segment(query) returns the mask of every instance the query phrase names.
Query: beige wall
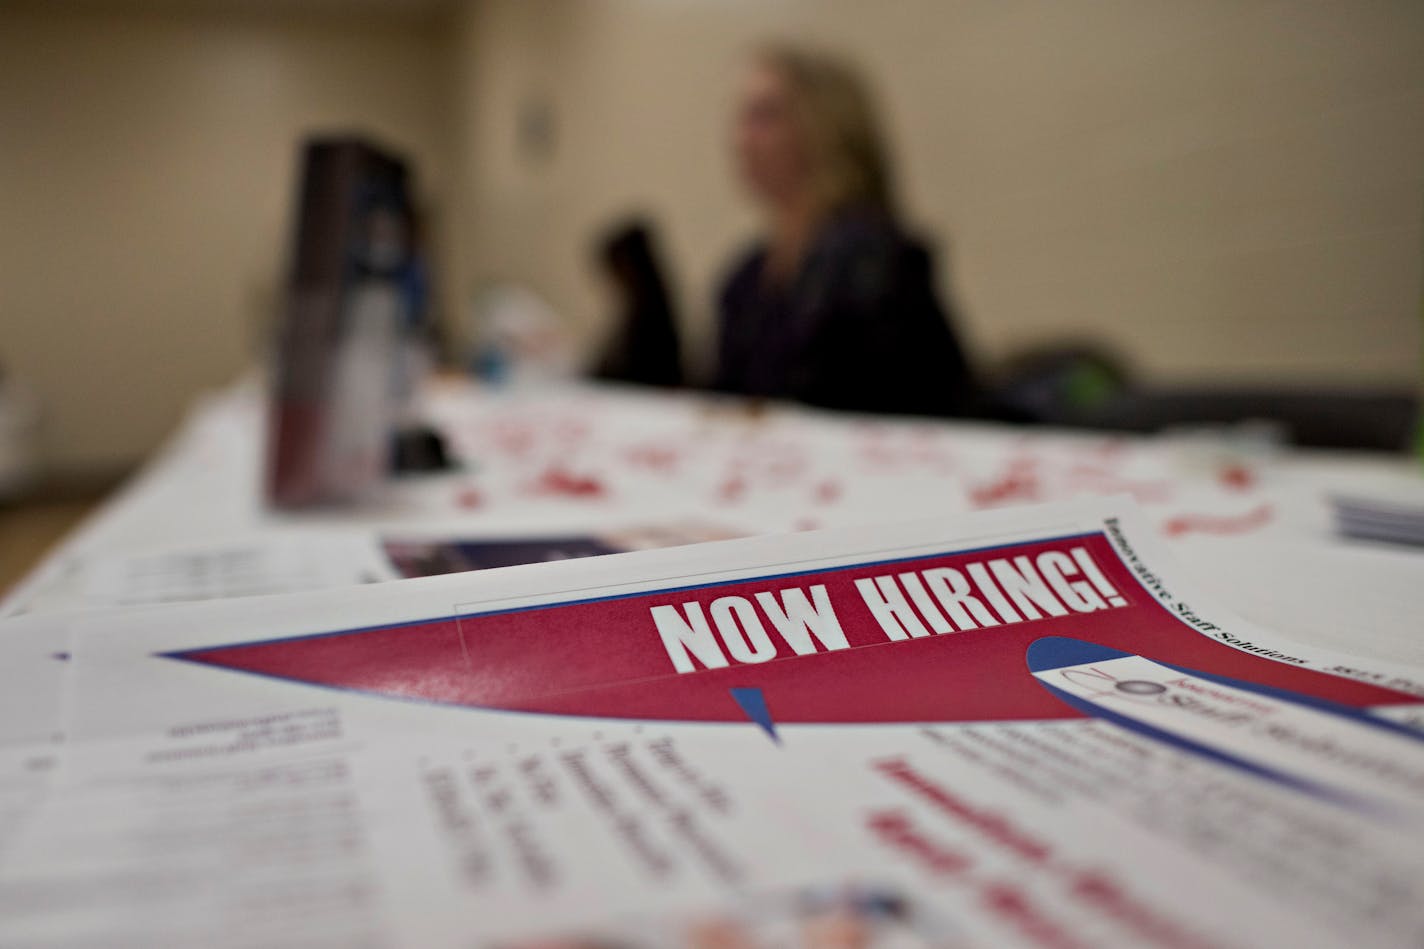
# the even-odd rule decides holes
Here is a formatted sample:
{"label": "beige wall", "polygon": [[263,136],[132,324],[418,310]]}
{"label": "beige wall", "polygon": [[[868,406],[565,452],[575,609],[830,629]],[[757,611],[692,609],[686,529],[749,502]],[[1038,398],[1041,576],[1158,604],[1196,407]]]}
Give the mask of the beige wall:
{"label": "beige wall", "polygon": [[58,470],[91,469],[132,462],[154,447],[199,390],[226,382],[250,364],[262,344],[279,292],[297,143],[306,131],[363,130],[415,157],[427,196],[443,197],[447,171],[448,62],[443,31],[416,18],[231,8],[90,9],[65,15],[52,5],[0,9],[0,358],[36,387],[46,406],[45,455]]}
{"label": "beige wall", "polygon": [[[579,3],[489,0],[468,8],[460,42],[466,71],[462,165],[470,204],[460,209],[465,288],[490,277],[530,281],[585,328],[595,327],[598,304],[586,262],[586,240],[613,215],[636,208],[652,210],[665,227],[695,329],[705,336],[709,295],[717,273],[753,224],[729,180],[723,138],[737,57],[758,37],[791,36],[849,51],[881,87],[915,219],[950,251],[943,264],[964,310],[966,335],[990,359],[1049,338],[1100,337],[1157,379],[1311,379],[1348,382],[1406,382],[1420,379],[1420,285],[1424,216],[1424,4],[1411,0],[1254,1],[1250,0],[777,0],[589,0]],[[521,159],[515,131],[522,102],[548,98],[557,118],[557,150],[543,161]]]}
{"label": "beige wall", "polygon": [[[95,0],[68,14],[39,2],[0,7],[0,358],[32,381],[48,404],[47,456],[61,470],[130,462],[150,450],[198,390],[225,382],[254,358],[279,294],[296,139],[308,130],[364,129],[414,156],[434,211],[445,308],[461,325],[472,292],[486,280],[521,280],[547,295],[586,339],[598,335],[605,306],[588,263],[588,241],[612,218],[635,209],[655,214],[663,226],[686,307],[693,350],[706,351],[711,291],[729,255],[754,232],[755,220],[730,179],[723,141],[738,58],[761,37],[794,37],[846,50],[862,61],[881,89],[915,221],[947,250],[942,267],[963,308],[965,335],[987,360],[1043,340],[1092,336],[1120,349],[1153,378],[1406,382],[1419,379],[1421,260],[1424,256],[1424,5],[1414,0],[884,0],[471,0],[461,3],[327,3],[316,0]],[[519,143],[520,114],[541,101],[552,109],[553,149],[531,156]]]}

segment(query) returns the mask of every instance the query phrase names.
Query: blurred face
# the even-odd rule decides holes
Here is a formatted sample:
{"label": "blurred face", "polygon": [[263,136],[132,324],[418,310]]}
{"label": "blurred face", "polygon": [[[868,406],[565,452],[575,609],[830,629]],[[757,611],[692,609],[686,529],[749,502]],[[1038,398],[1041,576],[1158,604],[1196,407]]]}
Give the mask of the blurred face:
{"label": "blurred face", "polygon": [[781,205],[797,199],[807,186],[810,178],[810,157],[808,143],[795,114],[792,93],[784,77],[769,65],[757,63],[749,66],[742,78],[735,117],[733,143],[736,166],[742,182],[756,200],[764,204]]}

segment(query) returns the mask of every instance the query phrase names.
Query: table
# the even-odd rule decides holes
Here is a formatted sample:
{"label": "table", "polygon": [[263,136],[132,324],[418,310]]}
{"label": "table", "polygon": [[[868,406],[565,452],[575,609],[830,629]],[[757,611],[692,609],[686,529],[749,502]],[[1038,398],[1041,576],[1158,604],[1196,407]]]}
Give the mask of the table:
{"label": "table", "polygon": [[198,400],[175,435],[139,475],[79,528],[0,607],[2,615],[104,603],[94,590],[115,585],[114,565],[175,550],[282,549],[289,563],[341,562],[331,571],[282,567],[288,588],[394,577],[379,557],[379,540],[395,537],[506,538],[613,531],[644,534],[674,525],[683,537],[718,537],[913,519],[984,507],[1043,502],[1091,494],[1128,493],[1136,498],[1190,572],[1237,612],[1303,643],[1389,661],[1423,663],[1424,552],[1340,539],[1332,530],[1327,499],[1330,491],[1419,478],[1408,459],[1368,454],[1307,452],[1183,435],[1144,438],[966,422],[859,417],[776,403],[756,410],[707,395],[577,383],[492,391],[457,379],[433,383],[423,394],[423,412],[444,434],[463,468],[453,473],[402,478],[363,509],[281,516],[265,509],[261,500],[264,400],[260,385],[252,378]]}

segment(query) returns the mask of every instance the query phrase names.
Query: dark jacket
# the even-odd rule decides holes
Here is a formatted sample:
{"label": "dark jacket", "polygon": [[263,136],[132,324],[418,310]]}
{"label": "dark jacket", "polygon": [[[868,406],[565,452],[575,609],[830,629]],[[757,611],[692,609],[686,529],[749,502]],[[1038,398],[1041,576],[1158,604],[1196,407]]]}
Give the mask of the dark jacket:
{"label": "dark jacket", "polygon": [[659,386],[680,386],[683,381],[677,320],[651,224],[633,221],[610,233],[605,239],[600,250],[601,262],[618,290],[620,310],[616,315],[618,323],[594,369],[594,375],[602,379]]}
{"label": "dark jacket", "polygon": [[818,406],[857,411],[934,415],[961,415],[969,411],[974,392],[966,357],[934,289],[930,256],[924,246],[906,236],[885,215],[865,210],[839,213],[823,227],[808,250],[797,275],[782,287],[765,279],[766,248],[756,247],[732,270],[719,297],[719,358],[714,388],[746,395],[791,399]]}

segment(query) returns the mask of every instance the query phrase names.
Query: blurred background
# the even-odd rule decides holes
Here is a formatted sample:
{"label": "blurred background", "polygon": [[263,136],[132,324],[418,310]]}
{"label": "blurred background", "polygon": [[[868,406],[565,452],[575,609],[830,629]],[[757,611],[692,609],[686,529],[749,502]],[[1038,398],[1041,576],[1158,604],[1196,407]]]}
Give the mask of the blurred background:
{"label": "blurred background", "polygon": [[1147,391],[1356,393],[1407,414],[1421,382],[1421,262],[1424,258],[1424,5],[1414,0],[889,0],[467,0],[12,0],[0,5],[0,367],[15,443],[29,445],[30,485],[110,484],[154,449],[199,392],[234,380],[260,357],[282,300],[300,143],[309,135],[359,133],[405,156],[414,168],[444,358],[464,366],[478,332],[478,300],[493,285],[519,285],[545,302],[579,353],[591,354],[608,331],[609,306],[590,249],[610,224],[635,213],[657,222],[691,378],[706,377],[713,341],[713,296],[731,257],[754,233],[755,219],[731,172],[728,141],[738,71],[755,43],[777,37],[837,50],[857,61],[874,85],[897,162],[907,221],[934,242],[940,289],[955,302],[959,334],[985,371],[1008,373],[1037,353],[1088,347]]}

